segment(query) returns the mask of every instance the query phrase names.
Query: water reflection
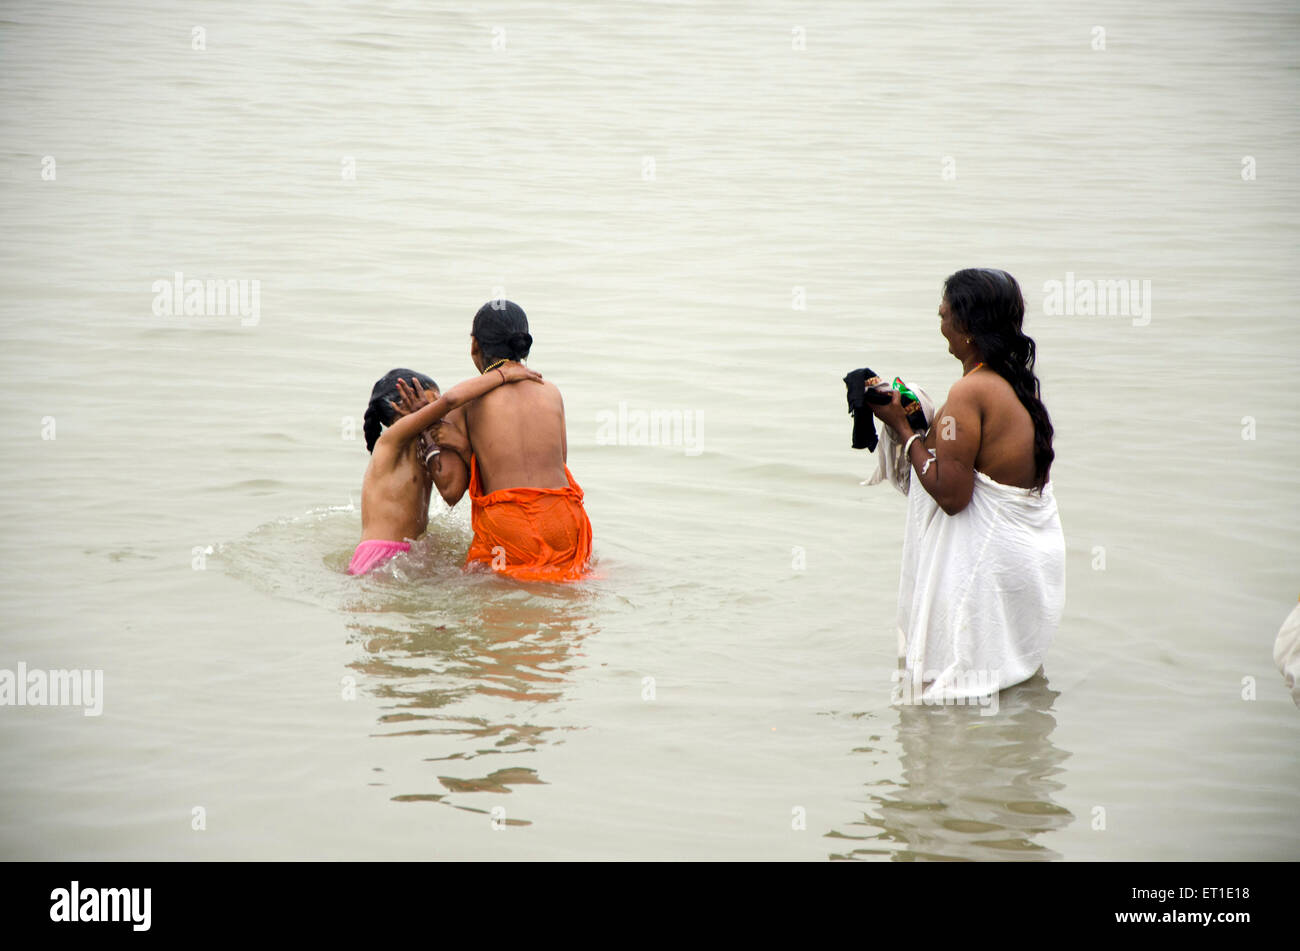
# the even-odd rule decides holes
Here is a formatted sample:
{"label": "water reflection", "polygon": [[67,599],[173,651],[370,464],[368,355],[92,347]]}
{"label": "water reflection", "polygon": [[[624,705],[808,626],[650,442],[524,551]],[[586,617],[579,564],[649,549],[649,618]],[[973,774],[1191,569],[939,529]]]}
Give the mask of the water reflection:
{"label": "water reflection", "polygon": [[[1052,799],[1063,787],[1060,777],[1069,754],[1050,741],[1056,722],[1051,710],[1057,695],[1040,673],[1030,680],[1000,693],[998,714],[982,717],[978,706],[899,705],[896,733],[903,780],[877,782],[869,798],[872,806],[861,819],[827,835],[832,839],[859,840],[863,845],[831,854],[831,859],[862,859],[887,855],[894,861],[1009,860],[1056,860],[1063,857],[1037,840],[1043,833],[1064,829],[1075,817]],[[867,744],[856,752],[882,753],[887,751]]]}
{"label": "water reflection", "polygon": [[[364,654],[350,665],[367,694],[379,699],[382,711],[375,736],[383,738],[419,738],[423,763],[434,764],[433,789],[408,790],[392,797],[396,802],[435,802],[474,812],[490,812],[464,803],[467,797],[508,794],[518,785],[545,785],[537,771],[516,761],[545,745],[562,743],[565,731],[578,728],[555,719],[568,677],[580,666],[581,642],[593,631],[586,617],[591,595],[579,588],[524,584],[458,573],[444,578],[457,593],[429,600],[417,587],[413,593],[404,578],[389,598],[353,604],[349,626]],[[482,768],[456,768],[483,757],[491,758]],[[502,820],[508,825],[528,825],[525,819]]]}
{"label": "water reflection", "polygon": [[[359,529],[356,508],[339,506],[271,522],[220,549],[220,560],[230,574],[274,596],[338,609],[360,655],[348,665],[357,695],[375,700],[380,710],[375,738],[410,744],[417,780],[376,766],[374,787],[394,787],[393,801],[443,804],[476,812],[490,812],[464,802],[503,795],[522,785],[545,785],[537,770],[524,761],[545,746],[562,743],[565,732],[578,728],[563,720],[563,687],[581,664],[581,642],[595,630],[588,618],[597,593],[585,585],[520,584],[485,573],[460,570],[470,535],[468,525],[448,511],[432,514],[428,532],[404,555],[360,579],[345,574]],[[508,819],[506,825],[528,824],[524,820]]]}

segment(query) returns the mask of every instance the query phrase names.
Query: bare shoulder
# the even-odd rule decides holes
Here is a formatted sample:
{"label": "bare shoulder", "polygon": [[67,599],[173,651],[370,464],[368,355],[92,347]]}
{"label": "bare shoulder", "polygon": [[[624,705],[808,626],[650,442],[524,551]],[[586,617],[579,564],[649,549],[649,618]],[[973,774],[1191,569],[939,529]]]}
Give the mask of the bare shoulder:
{"label": "bare shoulder", "polygon": [[951,394],[960,394],[962,398],[986,407],[998,404],[1007,400],[1018,401],[1010,384],[997,372],[989,370],[972,373],[958,380],[951,389]]}
{"label": "bare shoulder", "polygon": [[973,408],[983,406],[992,392],[986,382],[980,379],[981,374],[977,373],[962,377],[953,384],[949,391],[946,404]]}
{"label": "bare shoulder", "polygon": [[540,384],[526,381],[518,385],[527,388],[527,392],[530,399],[537,399],[540,393],[540,402],[557,406],[562,405],[562,398],[558,386],[550,380],[544,378]]}
{"label": "bare shoulder", "polygon": [[371,465],[376,473],[387,472],[395,468],[399,457],[395,440],[389,437],[390,429],[385,429],[376,442],[371,453]]}
{"label": "bare shoulder", "polygon": [[480,418],[484,413],[494,415],[497,411],[492,407],[514,407],[513,412],[525,407],[562,406],[559,389],[551,381],[544,379],[540,381],[523,380],[496,387],[477,400],[468,404],[463,408],[467,416],[472,419]]}

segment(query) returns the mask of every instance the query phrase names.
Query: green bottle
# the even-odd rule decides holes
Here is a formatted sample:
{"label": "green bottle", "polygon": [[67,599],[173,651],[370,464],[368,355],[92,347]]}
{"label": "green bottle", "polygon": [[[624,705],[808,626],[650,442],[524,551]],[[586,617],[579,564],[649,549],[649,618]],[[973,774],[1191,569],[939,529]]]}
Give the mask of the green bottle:
{"label": "green bottle", "polygon": [[892,388],[900,393],[902,408],[907,415],[908,424],[916,432],[921,432],[928,429],[928,423],[925,418],[923,409],[916,395],[903,383],[899,377],[895,377]]}

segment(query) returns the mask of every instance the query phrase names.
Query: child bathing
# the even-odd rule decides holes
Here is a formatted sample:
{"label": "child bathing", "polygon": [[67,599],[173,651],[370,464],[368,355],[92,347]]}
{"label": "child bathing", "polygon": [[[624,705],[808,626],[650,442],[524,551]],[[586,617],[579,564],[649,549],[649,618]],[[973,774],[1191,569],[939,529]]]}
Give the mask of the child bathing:
{"label": "child bathing", "polygon": [[[362,575],[410,548],[408,540],[418,538],[427,528],[429,503],[438,456],[432,433],[438,422],[449,412],[468,403],[504,383],[542,379],[541,375],[518,364],[506,364],[482,375],[460,383],[441,395],[431,378],[405,369],[394,369],[375,384],[364,422],[367,449],[372,455],[363,480],[361,508],[363,534],[349,565],[348,574]],[[399,382],[411,378],[417,400],[407,400],[399,390]]]}

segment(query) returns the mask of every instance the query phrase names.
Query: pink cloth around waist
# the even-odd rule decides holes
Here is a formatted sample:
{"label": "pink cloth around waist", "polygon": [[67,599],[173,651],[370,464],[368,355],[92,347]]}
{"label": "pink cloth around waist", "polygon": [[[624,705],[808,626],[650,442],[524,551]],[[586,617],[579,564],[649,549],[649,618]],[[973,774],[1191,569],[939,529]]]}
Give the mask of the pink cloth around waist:
{"label": "pink cloth around waist", "polygon": [[365,574],[399,554],[410,550],[410,543],[376,539],[371,539],[360,542],[355,551],[348,568],[348,573],[352,575]]}

